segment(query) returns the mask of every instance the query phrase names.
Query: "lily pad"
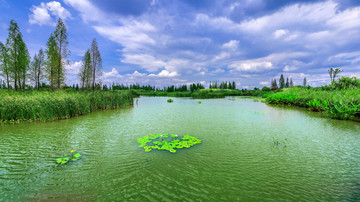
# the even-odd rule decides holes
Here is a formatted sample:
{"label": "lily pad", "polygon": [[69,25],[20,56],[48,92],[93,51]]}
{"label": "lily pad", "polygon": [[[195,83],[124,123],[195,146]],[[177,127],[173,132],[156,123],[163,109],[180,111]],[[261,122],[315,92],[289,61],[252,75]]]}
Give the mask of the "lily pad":
{"label": "lily pad", "polygon": [[138,146],[144,148],[145,152],[149,152],[152,150],[166,150],[172,153],[176,153],[178,151],[175,149],[189,148],[197,144],[200,144],[201,142],[202,141],[197,138],[189,135],[185,135],[181,137],[175,134],[151,134],[145,136],[141,138],[138,138],[137,141],[140,145]]}

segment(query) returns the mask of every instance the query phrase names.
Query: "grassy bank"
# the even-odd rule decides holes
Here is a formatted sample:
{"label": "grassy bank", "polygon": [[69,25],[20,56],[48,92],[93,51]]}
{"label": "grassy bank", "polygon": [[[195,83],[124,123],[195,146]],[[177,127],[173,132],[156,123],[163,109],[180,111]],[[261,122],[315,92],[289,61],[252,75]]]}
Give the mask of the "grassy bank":
{"label": "grassy bank", "polygon": [[64,91],[46,92],[37,91],[21,92],[17,92],[4,90],[0,90],[0,123],[9,123],[25,121],[46,121],[60,119],[64,119],[89,113],[95,110],[101,109],[102,110],[119,108],[124,106],[133,105],[133,98],[137,95],[130,91],[106,91],[84,92],[68,92]]}
{"label": "grassy bank", "polygon": [[135,91],[140,95],[149,96],[155,96],[176,97],[190,97],[198,99],[220,98],[224,98],[227,96],[261,96],[265,94],[273,94],[273,93],[281,91],[281,90],[274,91],[268,92],[270,91],[254,90],[248,90],[226,89],[201,89],[193,92],[189,91],[181,92],[177,92],[155,91],[151,91],[139,90]]}
{"label": "grassy bank", "polygon": [[296,87],[292,87],[294,88],[287,89],[282,92],[270,95],[266,99],[269,104],[278,104],[293,105],[308,108],[313,111],[323,112],[332,118],[346,120],[359,120],[360,116],[360,88],[336,89],[328,90],[324,90],[327,88],[316,88]]}

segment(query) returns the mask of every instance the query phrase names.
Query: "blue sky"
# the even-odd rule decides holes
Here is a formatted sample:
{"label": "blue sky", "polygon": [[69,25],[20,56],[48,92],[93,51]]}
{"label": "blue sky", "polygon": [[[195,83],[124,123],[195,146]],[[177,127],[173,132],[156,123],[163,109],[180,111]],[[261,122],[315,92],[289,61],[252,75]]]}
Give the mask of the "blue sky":
{"label": "blue sky", "polygon": [[93,38],[97,38],[103,61],[103,74],[101,78],[103,83],[111,82],[128,84],[135,83],[155,85],[159,87],[175,84],[179,85],[200,82],[207,86],[210,81],[236,81],[238,88],[246,88],[261,87],[269,84],[272,78],[279,78],[280,74],[293,78],[295,84],[301,84],[306,75],[309,85],[320,86],[330,81],[327,71],[330,67],[339,67],[344,70],[343,76],[360,76],[360,0],[336,0],[320,1],[298,0],[218,0],[214,1],[206,0],[91,0],[58,0],[54,1],[24,0],[20,1],[0,0],[0,41],[4,42],[8,34],[7,30],[11,18],[18,22],[31,55],[45,47],[46,42],[54,28],[57,17],[64,19],[68,29],[68,34],[71,65],[67,66],[67,84],[77,83],[82,56],[90,46]]}

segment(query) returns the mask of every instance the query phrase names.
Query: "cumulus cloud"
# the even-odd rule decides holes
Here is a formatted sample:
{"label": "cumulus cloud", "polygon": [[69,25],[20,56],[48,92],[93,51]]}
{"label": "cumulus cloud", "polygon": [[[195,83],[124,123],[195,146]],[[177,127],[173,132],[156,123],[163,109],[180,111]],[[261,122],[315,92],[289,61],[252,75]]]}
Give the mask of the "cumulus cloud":
{"label": "cumulus cloud", "polygon": [[[281,73],[292,74],[301,81],[300,74],[308,75],[312,74],[317,75],[334,65],[341,65],[345,70],[355,74],[360,74],[355,68],[360,62],[360,56],[354,51],[354,41],[360,41],[360,7],[340,8],[340,1],[318,1],[314,3],[287,3],[278,9],[261,12],[256,15],[250,15],[235,21],[232,15],[244,8],[262,9],[265,4],[264,0],[245,0],[244,4],[230,3],[223,7],[216,8],[216,12],[200,10],[184,12],[183,4],[178,2],[168,3],[160,3],[154,0],[151,7],[140,15],[129,17],[113,15],[95,6],[88,0],[63,0],[67,5],[71,6],[80,13],[82,20],[90,25],[97,33],[119,45],[118,58],[122,65],[131,66],[128,71],[133,73],[121,75],[113,70],[108,69],[110,75],[119,75],[123,77],[113,78],[128,82],[137,80],[153,82],[151,79],[158,81],[177,82],[211,79],[216,80],[215,76],[221,73],[221,79],[241,78],[243,84],[249,82],[251,87],[257,85]],[[315,78],[309,77],[312,82],[323,82]],[[47,10],[49,15],[53,13]]]}
{"label": "cumulus cloud", "polygon": [[111,18],[106,17],[106,14],[91,3],[90,1],[86,0],[64,0],[65,4],[72,6],[75,9],[79,11],[83,21],[88,22],[92,21],[95,22],[108,22]]}
{"label": "cumulus cloud", "polygon": [[283,71],[287,72],[292,71],[298,70],[297,69],[297,67],[291,66],[286,65],[283,69]]}
{"label": "cumulus cloud", "polygon": [[146,33],[149,32],[153,32],[157,29],[150,24],[146,22],[131,21],[127,21],[123,26],[94,26],[94,29],[101,35],[111,40],[124,46],[128,50],[134,50],[142,48],[147,45],[155,45],[156,42]]}
{"label": "cumulus cloud", "polygon": [[154,76],[165,77],[175,77],[180,75],[176,72],[170,72],[166,70],[162,70],[161,72]]}
{"label": "cumulus cloud", "polygon": [[166,63],[162,61],[157,59],[154,57],[150,55],[145,54],[133,55],[127,54],[124,59],[120,60],[124,63],[135,64],[139,65],[143,68],[149,71],[149,72],[153,72],[158,70],[162,68],[166,65]]}
{"label": "cumulus cloud", "polygon": [[238,71],[249,72],[262,72],[268,70],[274,69],[275,68],[271,62],[266,61],[262,62],[248,61],[242,61],[238,62],[235,62],[233,63],[228,67],[233,68]]}
{"label": "cumulus cloud", "polygon": [[278,30],[277,30],[274,32],[273,32],[272,36],[273,34],[274,38],[278,38],[276,39],[280,38],[288,33],[288,30],[280,29]]}
{"label": "cumulus cloud", "polygon": [[239,43],[239,41],[237,40],[230,40],[230,41],[222,45],[222,48],[232,50],[230,51],[234,51],[237,50]]}
{"label": "cumulus cloud", "polygon": [[55,20],[58,18],[62,18],[64,20],[70,19],[72,18],[70,12],[62,6],[60,2],[54,1],[46,3],[41,2],[39,6],[34,6],[29,10],[32,12],[29,16],[29,23],[32,24],[39,24],[40,26],[44,25],[48,25],[55,26],[56,24]]}

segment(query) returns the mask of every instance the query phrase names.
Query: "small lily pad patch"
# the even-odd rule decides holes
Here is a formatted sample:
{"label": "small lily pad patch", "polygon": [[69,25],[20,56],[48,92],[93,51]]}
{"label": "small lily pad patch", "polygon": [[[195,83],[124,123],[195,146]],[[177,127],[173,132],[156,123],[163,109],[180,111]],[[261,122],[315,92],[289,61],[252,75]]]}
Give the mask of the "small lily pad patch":
{"label": "small lily pad patch", "polygon": [[65,154],[64,157],[60,158],[58,158],[56,159],[57,163],[62,165],[67,163],[79,160],[81,158],[81,154],[80,153],[76,153],[75,155],[75,150],[71,150],[70,153],[70,155]]}
{"label": "small lily pad patch", "polygon": [[173,134],[150,134],[136,140],[140,144],[139,147],[144,148],[145,152],[149,152],[152,150],[166,150],[172,153],[176,153],[178,151],[175,149],[189,148],[194,145],[202,143],[203,142],[199,139],[195,137],[189,135],[185,135],[181,137],[177,135]]}

